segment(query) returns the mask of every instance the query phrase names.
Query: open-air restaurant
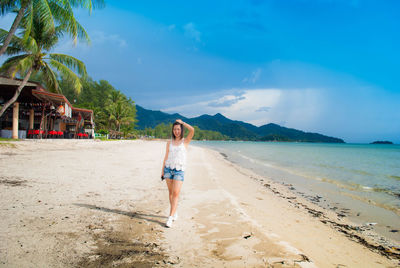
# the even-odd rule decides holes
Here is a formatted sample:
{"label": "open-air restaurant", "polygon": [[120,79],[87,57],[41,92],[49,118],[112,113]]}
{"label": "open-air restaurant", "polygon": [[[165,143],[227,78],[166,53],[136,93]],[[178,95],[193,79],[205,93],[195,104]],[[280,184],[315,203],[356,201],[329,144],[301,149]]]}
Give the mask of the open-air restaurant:
{"label": "open-air restaurant", "polygon": [[[41,84],[34,82],[28,82],[23,89],[17,99],[4,113],[0,118],[0,137],[4,138],[23,139],[29,138],[36,139],[70,139],[74,138],[81,139],[85,139],[94,138],[94,119],[92,110],[73,107],[67,98],[63,95],[46,91]],[[0,108],[13,97],[18,87],[23,82],[18,79],[11,79],[6,77],[0,76]]]}

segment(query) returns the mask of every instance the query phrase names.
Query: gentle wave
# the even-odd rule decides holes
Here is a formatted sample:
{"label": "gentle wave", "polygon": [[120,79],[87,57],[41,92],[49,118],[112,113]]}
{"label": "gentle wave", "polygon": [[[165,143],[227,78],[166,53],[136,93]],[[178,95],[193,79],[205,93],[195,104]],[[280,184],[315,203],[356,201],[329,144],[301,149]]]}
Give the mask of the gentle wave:
{"label": "gentle wave", "polygon": [[334,180],[326,178],[322,178],[321,181],[333,184],[338,187],[344,189],[352,191],[366,192],[370,192],[385,193],[398,198],[400,199],[400,193],[388,189],[377,187],[372,187],[359,184],[355,183],[347,183],[347,184]]}
{"label": "gentle wave", "polygon": [[400,176],[391,175],[387,175],[385,176],[391,179],[398,180],[400,181]]}
{"label": "gentle wave", "polygon": [[344,195],[356,200],[363,202],[367,204],[373,205],[393,212],[397,215],[400,216],[400,208],[395,206],[390,205],[375,201],[365,197],[359,195],[353,194],[346,192],[340,192],[341,195]]}
{"label": "gentle wave", "polygon": [[[312,179],[317,181],[321,181],[332,184],[339,188],[348,190],[352,191],[365,192],[370,192],[385,193],[400,199],[400,192],[396,192],[391,190],[380,187],[372,187],[353,182],[345,182],[327,178],[325,177],[323,178],[307,175],[289,168],[285,168],[277,165],[273,165],[260,160],[255,159],[251,157],[244,155],[239,151],[235,153],[242,158],[247,160],[255,164],[256,164],[268,167],[273,168],[287,172],[293,175],[300,176],[307,179]],[[365,171],[354,169],[349,169],[342,167],[340,167],[349,172],[357,173],[359,174],[372,176],[373,174]],[[324,166],[330,166],[325,164]],[[335,167],[334,165],[329,167]]]}
{"label": "gentle wave", "polygon": [[[324,164],[317,164],[317,166],[324,168],[334,169],[338,169],[352,173],[362,175],[369,176],[373,176],[375,175],[371,173],[364,170],[355,169],[351,168],[347,168],[343,166],[339,166]],[[400,181],[400,177],[398,177],[399,179]]]}

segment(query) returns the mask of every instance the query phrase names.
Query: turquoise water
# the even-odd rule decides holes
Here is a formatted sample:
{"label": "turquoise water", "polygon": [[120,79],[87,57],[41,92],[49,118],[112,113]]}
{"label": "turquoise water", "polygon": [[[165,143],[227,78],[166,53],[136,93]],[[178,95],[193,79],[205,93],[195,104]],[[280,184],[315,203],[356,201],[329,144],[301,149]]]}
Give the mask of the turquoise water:
{"label": "turquoise water", "polygon": [[[227,155],[229,160],[279,182],[293,185],[298,193],[323,196],[326,206],[340,206],[351,209],[350,217],[359,222],[380,222],[380,227],[388,229],[400,228],[400,145],[341,144],[299,143],[259,142],[239,142],[206,141],[202,142],[195,142],[196,145],[209,147]],[[389,235],[400,241],[399,233],[393,233]]]}

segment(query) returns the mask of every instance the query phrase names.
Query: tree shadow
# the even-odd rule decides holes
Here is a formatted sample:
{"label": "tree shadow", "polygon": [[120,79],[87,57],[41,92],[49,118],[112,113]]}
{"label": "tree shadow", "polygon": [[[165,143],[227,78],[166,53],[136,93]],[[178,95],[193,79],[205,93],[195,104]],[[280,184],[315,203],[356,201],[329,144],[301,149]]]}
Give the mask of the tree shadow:
{"label": "tree shadow", "polygon": [[74,205],[91,209],[98,210],[105,212],[118,214],[128,216],[128,217],[140,219],[158,224],[161,226],[165,226],[165,223],[153,218],[162,218],[166,219],[168,217],[157,215],[140,213],[138,212],[130,212],[124,211],[117,209],[112,209],[88,204],[74,203]]}

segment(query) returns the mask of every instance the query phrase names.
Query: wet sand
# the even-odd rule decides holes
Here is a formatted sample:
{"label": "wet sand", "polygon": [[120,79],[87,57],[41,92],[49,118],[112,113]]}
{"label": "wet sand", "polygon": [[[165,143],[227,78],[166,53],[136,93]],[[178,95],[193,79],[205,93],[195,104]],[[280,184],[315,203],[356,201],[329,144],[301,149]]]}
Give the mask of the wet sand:
{"label": "wet sand", "polygon": [[292,266],[309,267],[394,267],[399,264],[399,249],[383,248],[377,244],[362,237],[355,227],[336,215],[290,193],[287,188],[230,163],[220,153],[194,146],[189,147],[188,164],[178,209],[179,218],[170,229],[164,227],[168,210],[168,196],[165,183],[160,180],[161,165],[164,155],[165,141],[125,141],[105,142],[86,140],[45,140],[37,141],[0,142],[0,267],[148,267],[288,267]]}

